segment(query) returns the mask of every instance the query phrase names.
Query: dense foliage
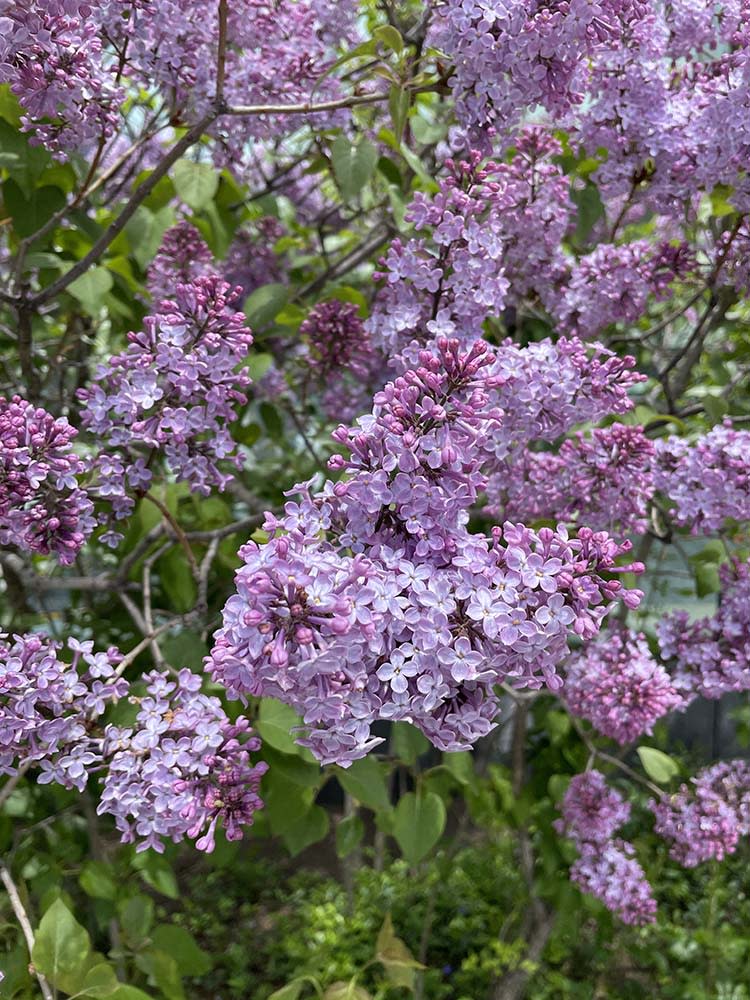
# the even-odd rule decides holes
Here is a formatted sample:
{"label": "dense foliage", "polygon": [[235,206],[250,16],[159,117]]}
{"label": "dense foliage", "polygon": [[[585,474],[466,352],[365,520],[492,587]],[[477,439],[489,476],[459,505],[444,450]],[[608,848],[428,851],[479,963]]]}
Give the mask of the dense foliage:
{"label": "dense foliage", "polygon": [[743,863],[750,826],[750,763],[718,747],[676,743],[672,720],[733,704],[741,737],[750,682],[750,340],[747,333],[750,232],[750,6],[743,0],[487,0],[239,0],[0,1],[0,842],[3,915],[0,996],[181,1000],[186,996],[337,1000],[637,996],[747,998]]}

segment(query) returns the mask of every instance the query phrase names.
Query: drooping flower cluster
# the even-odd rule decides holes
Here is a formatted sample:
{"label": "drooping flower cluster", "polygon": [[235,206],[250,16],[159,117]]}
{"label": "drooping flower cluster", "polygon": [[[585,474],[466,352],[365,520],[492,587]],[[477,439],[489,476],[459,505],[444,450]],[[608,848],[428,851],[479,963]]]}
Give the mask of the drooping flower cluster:
{"label": "drooping flower cluster", "polygon": [[645,311],[650,299],[664,296],[675,277],[683,273],[687,265],[686,249],[666,244],[655,247],[646,240],[636,240],[620,245],[601,243],[590,253],[582,257],[573,267],[555,312],[563,328],[585,339],[598,336],[609,326],[616,323],[630,324],[635,322]]}
{"label": "drooping flower cluster", "polygon": [[496,359],[482,341],[463,353],[458,342],[438,339],[433,349],[420,352],[419,364],[376,394],[373,412],[333,434],[350,455],[331,458],[330,467],[346,472],[346,478],[314,492],[303,486],[299,502],[288,503],[284,518],[266,517],[271,540],[262,546],[250,542],[240,552],[245,564],[237,573],[237,593],[229,599],[208,665],[235,697],[245,693],[272,695],[292,705],[303,717],[307,734],[303,741],[321,760],[348,764],[379,742],[370,736],[371,723],[381,718],[413,721],[439,747],[450,750],[467,747],[490,729],[498,708],[492,686],[502,680],[521,685],[560,684],[554,669],[565,655],[570,631],[587,640],[596,633],[612,602],[621,597],[635,606],[638,592],[622,592],[619,581],[603,577],[618,571],[614,561],[630,547],[584,528],[572,539],[563,529],[534,531],[508,522],[488,537],[467,531],[469,511],[485,481],[488,442],[503,428],[503,414],[491,398],[502,377],[493,374]]}
{"label": "drooping flower cluster", "polygon": [[356,305],[333,299],[315,306],[302,323],[299,331],[307,349],[301,360],[308,373],[304,380],[305,386],[310,376],[323,386],[322,406],[331,417],[341,420],[351,419],[368,405],[372,397],[372,383],[384,365],[384,359],[373,347]]}
{"label": "drooping flower cluster", "polygon": [[413,338],[427,334],[456,336],[468,343],[482,334],[482,326],[487,316],[500,316],[510,295],[512,281],[514,300],[535,290],[544,297],[565,269],[559,245],[574,211],[568,193],[569,182],[551,158],[561,147],[538,130],[528,129],[519,139],[515,159],[510,163],[482,162],[482,154],[472,150],[466,160],[444,162],[447,174],[437,195],[416,194],[405,216],[422,235],[407,242],[395,239],[382,262],[383,270],[376,277],[386,280],[367,325],[377,343],[391,352],[402,348]]}
{"label": "drooping flower cluster", "polygon": [[579,857],[571,867],[571,878],[582,890],[598,899],[625,923],[635,925],[650,923],[655,919],[656,903],[642,868],[634,856],[635,852],[632,844],[613,835],[630,817],[630,807],[619,793],[607,787],[604,776],[599,771],[591,770],[573,777],[567,790],[562,805],[562,819],[555,822],[556,829],[573,840],[579,852]]}
{"label": "drooping flower cluster", "polygon": [[71,662],[60,660],[61,645],[40,634],[0,636],[0,773],[15,775],[31,766],[39,769],[37,780],[83,791],[92,775],[104,784],[98,812],[113,816],[125,842],[138,841],[138,851],[151,847],[162,852],[164,839],[197,838],[197,849],[212,851],[217,824],[221,822],[229,839],[239,839],[262,803],[257,794],[266,763],[251,764],[249,754],[261,746],[243,717],[231,724],[217,699],[200,694],[201,677],[182,669],[176,681],[158,671],[147,675],[147,697],[130,697],[139,707],[134,724],[127,728],[104,725],[103,717],[109,706],[128,697],[131,685],[120,675],[123,657],[116,648],[94,653],[94,642],[68,639]]}
{"label": "drooping flower cluster", "polygon": [[598,639],[571,655],[561,696],[572,713],[590,721],[598,731],[623,745],[652,730],[653,724],[660,718],[683,704],[683,699],[673,686],[668,674],[651,654],[644,636],[628,630],[610,629]]}
{"label": "drooping flower cluster", "polygon": [[558,451],[515,451],[490,478],[487,489],[489,501],[487,511],[495,516],[583,523],[595,529],[613,531],[617,529],[641,533],[647,529],[648,503],[654,491],[652,467],[653,445],[639,426],[613,424],[608,427],[594,429],[589,436],[581,432],[563,442]]}
{"label": "drooping flower cluster", "polygon": [[163,236],[161,245],[148,269],[147,282],[148,290],[154,303],[159,303],[171,297],[177,284],[188,284],[198,277],[214,273],[212,265],[213,258],[210,250],[202,236],[192,224],[186,221],[182,221],[168,230]]}
{"label": "drooping flower cluster", "polygon": [[129,348],[100,367],[91,386],[78,392],[84,403],[81,416],[83,426],[106,442],[106,449],[95,461],[98,494],[111,502],[116,517],[126,517],[133,505],[133,494],[147,490],[152,478],[152,459],[161,454],[176,478],[188,482],[194,490],[207,494],[213,485],[222,490],[231,477],[218,466],[221,461],[241,462],[228,427],[236,418],[235,407],[247,401],[243,391],[250,381],[245,368],[236,372],[237,365],[245,359],[253,338],[242,314],[231,309],[236,294],[218,276],[206,276],[176,287],[174,299],[161,301],[158,311],[144,320],[144,331],[129,334]]}
{"label": "drooping flower cluster", "polygon": [[98,743],[90,730],[90,724],[102,716],[108,705],[127,694],[129,684],[117,675],[117,665],[122,658],[115,648],[94,654],[92,642],[79,642],[71,637],[67,644],[73,656],[70,663],[59,659],[61,645],[43,635],[27,634],[12,636],[0,635],[0,772],[10,775],[17,774],[20,766],[37,765],[41,768],[40,783],[54,782],[81,791],[85,788],[91,769],[102,761]]}
{"label": "drooping flower cluster", "polygon": [[71,564],[95,525],[92,501],[77,479],[85,472],[85,464],[73,451],[72,442],[78,432],[63,418],[55,418],[45,410],[16,397],[9,401],[0,396],[0,544],[15,545],[25,551],[43,554],[54,553],[62,564]]}
{"label": "drooping flower cluster", "polygon": [[688,698],[699,696],[716,699],[727,693],[750,690],[750,563],[737,562],[719,567],[721,589],[719,605],[714,615],[691,622],[687,611],[677,611],[661,619],[656,626],[662,658],[675,661],[672,670],[674,686]]}
{"label": "drooping flower cluster", "polygon": [[[96,5],[73,0],[2,0],[0,12],[0,82],[9,82],[25,113],[24,124],[45,146],[61,156],[77,151],[91,151],[99,141],[107,139],[120,121],[127,87],[158,89],[173,122],[196,120],[207,112],[216,95],[217,53],[219,30],[218,4],[194,0],[104,0]],[[353,33],[354,4],[337,4],[336,17],[318,0],[286,0],[271,5],[263,0],[243,0],[228,8],[224,92],[227,100],[236,104],[280,102],[295,103],[309,99],[316,84],[320,100],[338,93],[335,79],[320,79],[332,61],[333,46]],[[300,123],[300,115],[291,120],[265,115],[223,124],[217,156],[242,158],[248,134],[268,135],[273,127],[291,131]]]}
{"label": "drooping flower cluster", "polygon": [[242,839],[242,827],[252,825],[255,811],[263,806],[258,794],[259,783],[268,766],[263,762],[252,764],[248,753],[260,749],[260,740],[250,734],[249,723],[242,717],[232,724],[224,712],[218,699],[201,694],[201,677],[188,670],[181,670],[175,679],[155,671],[145,676],[147,696],[135,699],[139,710],[133,728],[106,727],[101,745],[108,765],[98,812],[112,815],[124,842],[136,842],[139,851],[152,847],[161,852],[166,839],[178,842],[187,837],[195,839],[198,850],[213,851],[217,824],[221,823],[229,840]]}
{"label": "drooping flower cluster", "polygon": [[24,129],[33,132],[33,140],[60,157],[69,149],[91,150],[98,141],[109,137],[116,126],[124,92],[118,85],[103,49],[102,40],[90,5],[80,0],[47,0],[29,3],[25,0],[4,0],[0,5],[0,83],[10,83],[25,112],[22,120]]}
{"label": "drooping flower cluster", "polygon": [[684,784],[678,793],[669,798],[651,802],[650,807],[656,818],[655,831],[671,843],[670,855],[680,864],[690,868],[710,859],[720,860],[735,851],[740,837],[750,834],[750,762],[743,760],[724,761],[703,770],[692,781],[692,789]]}
{"label": "drooping flower cluster", "polygon": [[678,525],[691,527],[693,533],[710,533],[719,530],[727,519],[750,521],[750,432],[734,429],[730,420],[723,422],[691,444],[681,438],[673,437],[657,442],[655,484],[676,505],[671,514]]}

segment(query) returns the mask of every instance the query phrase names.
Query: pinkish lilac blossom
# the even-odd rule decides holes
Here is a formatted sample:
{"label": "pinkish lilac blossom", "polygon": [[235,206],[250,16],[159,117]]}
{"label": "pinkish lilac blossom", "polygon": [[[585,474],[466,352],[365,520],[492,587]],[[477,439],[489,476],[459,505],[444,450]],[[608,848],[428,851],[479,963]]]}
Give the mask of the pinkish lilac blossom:
{"label": "pinkish lilac blossom", "polygon": [[91,499],[79,483],[87,465],[73,450],[72,443],[78,432],[63,418],[57,418],[15,395],[10,401],[0,397],[0,544],[17,546],[28,552],[55,555],[61,564],[71,564],[96,524]]}
{"label": "pinkish lilac blossom", "polygon": [[176,286],[180,284],[188,284],[198,277],[214,274],[213,257],[209,248],[195,226],[185,220],[166,230],[159,249],[149,267],[147,277],[147,287],[153,301],[158,303],[171,298]]}
{"label": "pinkish lilac blossom", "polygon": [[651,802],[650,807],[656,818],[655,831],[671,843],[670,854],[683,867],[692,867],[711,859],[720,860],[735,851],[740,837],[750,834],[750,764],[743,760],[725,761],[703,770],[691,781],[692,787],[683,784],[679,792],[669,798]]}
{"label": "pinkish lilac blossom", "polygon": [[689,526],[694,534],[719,531],[727,519],[750,521],[750,432],[734,429],[731,420],[725,420],[723,424],[715,427],[692,444],[680,438],[673,437],[656,443],[655,487],[668,497],[675,506],[671,513],[676,523],[681,526]]}
{"label": "pinkish lilac blossom", "polygon": [[687,698],[698,696],[714,699],[721,698],[725,693],[750,690],[750,563],[736,562],[720,567],[721,598],[715,615],[691,621],[686,611],[677,611],[661,619],[656,626],[662,658],[672,661],[673,685]]}
{"label": "pinkish lilac blossom", "polygon": [[98,813],[113,815],[124,842],[136,842],[139,852],[150,847],[162,852],[164,840],[195,839],[197,849],[210,852],[214,849],[217,824],[221,823],[228,840],[242,839],[242,828],[253,824],[254,813],[263,806],[258,794],[260,781],[268,766],[263,761],[252,765],[249,754],[260,748],[260,740],[252,735],[247,720],[240,716],[233,724],[226,716],[218,699],[200,693],[201,677],[182,669],[175,679],[155,671],[143,677],[147,683],[146,696],[136,698],[138,713],[133,728],[105,727],[101,749],[107,765]]}
{"label": "pinkish lilac blossom", "polygon": [[457,341],[437,340],[434,352],[421,351],[419,364],[376,394],[374,410],[352,427],[339,427],[333,436],[350,454],[334,456],[328,464],[348,477],[316,491],[303,486],[298,501],[288,503],[283,518],[267,517],[265,528],[273,535],[266,545],[247,544],[240,552],[243,561],[207,666],[233,696],[269,694],[291,704],[304,718],[303,742],[324,762],[350,763],[379,742],[370,733],[376,719],[411,720],[441,749],[464,749],[491,729],[498,708],[492,686],[502,680],[521,686],[559,685],[555,667],[567,653],[567,635],[594,636],[614,600],[637,604],[639,593],[622,591],[618,581],[603,576],[617,570],[615,559],[630,547],[584,528],[572,539],[563,529],[534,531],[508,522],[489,537],[468,532],[468,513],[483,485],[487,441],[503,428],[503,412],[492,402],[493,390],[504,378],[493,374],[496,359],[484,342],[463,353]]}
{"label": "pinkish lilac blossom", "polygon": [[133,508],[133,496],[146,491],[152,479],[152,461],[156,455],[163,458],[171,472],[198,492],[208,494],[213,486],[223,489],[231,476],[220,467],[224,462],[241,463],[228,427],[236,418],[236,407],[246,401],[244,390],[250,382],[246,369],[235,370],[245,358],[253,339],[242,314],[232,308],[236,294],[218,276],[206,276],[176,287],[174,299],[160,302],[157,313],[145,318],[143,331],[129,334],[129,348],[100,367],[90,388],[79,390],[84,404],[81,416],[83,425],[106,444],[94,462],[97,494],[111,503],[115,517],[126,517]]}
{"label": "pinkish lilac blossom", "polygon": [[591,770],[573,777],[565,794],[561,810],[563,818],[555,823],[555,829],[571,838],[578,849],[579,857],[571,867],[571,879],[586,893],[598,899],[625,923],[639,925],[655,920],[656,902],[641,866],[634,857],[634,845],[613,836],[630,817],[630,807],[619,793],[607,786],[604,776],[599,771]]}
{"label": "pinkish lilac blossom", "polygon": [[571,655],[561,696],[572,713],[591,722],[598,731],[622,744],[628,743],[642,735],[651,733],[654,723],[669,712],[683,705],[683,699],[674,687],[666,670],[654,659],[642,634],[610,629],[597,640]]}
{"label": "pinkish lilac blossom", "polygon": [[654,446],[639,426],[613,424],[605,428],[595,428],[589,435],[579,432],[564,441],[557,451],[515,451],[490,478],[487,489],[489,501],[486,509],[491,515],[513,519],[524,516],[528,519],[547,519],[569,523],[582,523],[599,530],[643,533],[648,527],[649,502],[654,492],[652,465]]}

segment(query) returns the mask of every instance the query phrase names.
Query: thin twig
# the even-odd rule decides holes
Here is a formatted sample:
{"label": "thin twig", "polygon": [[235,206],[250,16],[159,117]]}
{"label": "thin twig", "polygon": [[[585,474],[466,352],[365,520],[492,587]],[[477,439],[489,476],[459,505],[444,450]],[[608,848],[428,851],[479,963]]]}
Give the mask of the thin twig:
{"label": "thin twig", "polygon": [[[20,925],[25,938],[30,958],[31,958],[34,946],[34,935],[29,918],[22,903],[16,886],[9,871],[5,865],[0,864],[0,879],[5,887],[16,918]],[[44,1000],[54,1000],[53,992],[47,980],[38,970],[34,970]]]}

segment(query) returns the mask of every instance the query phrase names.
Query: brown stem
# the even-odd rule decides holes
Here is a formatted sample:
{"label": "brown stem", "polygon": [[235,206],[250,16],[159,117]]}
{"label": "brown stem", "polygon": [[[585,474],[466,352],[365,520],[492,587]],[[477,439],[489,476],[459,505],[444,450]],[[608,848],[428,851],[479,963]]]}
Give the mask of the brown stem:
{"label": "brown stem", "polygon": [[[30,921],[19,895],[18,890],[6,866],[0,863],[0,879],[5,887],[14,913],[20,925],[25,938],[30,958],[32,954],[34,945],[34,936]],[[54,1000],[53,992],[46,978],[39,971],[34,970],[44,1000]]]}

